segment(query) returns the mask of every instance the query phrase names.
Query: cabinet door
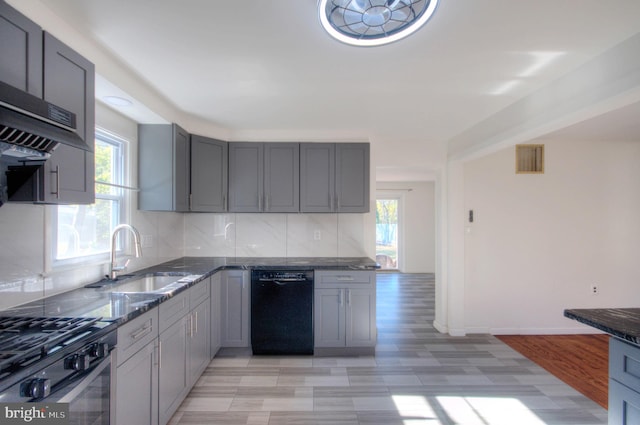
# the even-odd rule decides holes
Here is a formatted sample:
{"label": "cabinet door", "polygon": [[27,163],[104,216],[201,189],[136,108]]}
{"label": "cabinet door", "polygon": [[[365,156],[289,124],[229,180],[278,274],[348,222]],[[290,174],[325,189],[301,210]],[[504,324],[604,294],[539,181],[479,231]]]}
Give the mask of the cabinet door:
{"label": "cabinet door", "polygon": [[264,148],[265,165],[264,174],[264,187],[265,199],[263,211],[268,212],[299,212],[299,144],[295,143],[265,143]]}
{"label": "cabinet door", "polygon": [[375,293],[369,290],[347,289],[345,293],[347,306],[346,313],[346,347],[375,346],[376,340]]}
{"label": "cabinet door", "polygon": [[221,277],[224,272],[216,272],[211,278],[211,293],[210,297],[211,305],[211,348],[210,355],[212,359],[215,356],[221,347]]}
{"label": "cabinet door", "polygon": [[210,350],[211,346],[210,341],[210,315],[211,307],[208,297],[204,302],[200,303],[191,313],[190,328],[190,342],[189,351],[190,363],[189,367],[190,371],[190,386],[194,385],[197,380],[208,365],[210,361]]}
{"label": "cabinet door", "polygon": [[227,165],[228,161],[227,142],[195,135],[191,135],[191,211],[206,212],[226,212],[227,188]]}
{"label": "cabinet door", "polygon": [[229,143],[229,211],[234,212],[260,212],[263,207],[263,167],[264,161],[263,157],[264,153],[262,143]]}
{"label": "cabinet door", "polygon": [[609,379],[608,424],[627,425],[640,424],[640,393],[637,392],[613,379]]}
{"label": "cabinet door", "polygon": [[158,425],[158,367],[155,355],[156,341],[148,344],[125,362],[118,367],[116,371],[115,410],[115,424],[124,424]]}
{"label": "cabinet door", "polygon": [[43,58],[42,51],[42,29],[35,23],[14,9],[3,1],[0,1],[0,47],[0,81],[4,82],[38,97],[42,97],[42,75],[43,67],[42,62]]}
{"label": "cabinet door", "polygon": [[[76,114],[77,130],[80,137],[93,149],[95,142],[95,78],[94,65],[76,52],[46,32],[44,38],[44,99]],[[50,203],[79,204],[92,204],[95,198],[94,180],[95,176],[94,153],[63,145],[60,145],[52,154],[51,158],[44,164],[44,187],[41,195],[43,202]]]}
{"label": "cabinet door", "polygon": [[314,294],[314,347],[344,347],[346,342],[345,327],[345,310],[344,289],[315,289]]}
{"label": "cabinet door", "polygon": [[221,314],[222,312],[221,325],[222,332],[221,339],[221,343],[223,347],[249,347],[249,294],[248,273],[236,270],[224,271],[222,277],[221,300]]}
{"label": "cabinet door", "polygon": [[189,390],[188,362],[187,353],[187,338],[188,318],[184,317],[159,335],[159,421],[160,425],[165,425],[177,409]]}
{"label": "cabinet door", "polygon": [[370,206],[370,196],[369,165],[370,156],[368,143],[348,143],[344,144],[336,144],[336,208],[338,212],[351,213],[360,213],[369,212]]}
{"label": "cabinet door", "polygon": [[174,145],[175,159],[173,164],[174,168],[174,202],[175,206],[174,210],[180,212],[185,212],[189,211],[190,179],[190,153],[189,134],[183,129],[177,125],[172,124]]}
{"label": "cabinet door", "polygon": [[300,148],[300,212],[333,212],[335,203],[335,144],[311,143],[301,143]]}

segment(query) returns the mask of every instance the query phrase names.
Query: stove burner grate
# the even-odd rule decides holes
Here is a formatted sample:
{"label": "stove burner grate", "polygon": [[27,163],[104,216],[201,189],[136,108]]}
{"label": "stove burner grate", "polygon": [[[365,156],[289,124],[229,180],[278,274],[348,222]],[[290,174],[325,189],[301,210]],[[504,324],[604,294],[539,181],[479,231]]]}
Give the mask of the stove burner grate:
{"label": "stove burner grate", "polygon": [[86,330],[96,323],[101,318],[70,318],[48,317],[44,318],[24,317],[0,317],[0,371],[17,368],[22,363],[30,363],[36,358],[44,358],[52,348],[69,338]]}

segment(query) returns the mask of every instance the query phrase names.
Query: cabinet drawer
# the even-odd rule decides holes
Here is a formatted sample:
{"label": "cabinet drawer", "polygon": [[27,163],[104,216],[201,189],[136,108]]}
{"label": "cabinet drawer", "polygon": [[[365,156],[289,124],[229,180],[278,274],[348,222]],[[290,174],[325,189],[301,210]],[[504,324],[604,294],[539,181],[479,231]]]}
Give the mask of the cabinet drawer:
{"label": "cabinet drawer", "polygon": [[193,308],[198,305],[202,302],[209,299],[210,295],[210,279],[208,278],[193,286],[189,289],[190,299],[190,306]]}
{"label": "cabinet drawer", "polygon": [[171,299],[159,305],[159,332],[162,332],[174,323],[189,313],[189,291],[187,290],[180,293]]}
{"label": "cabinet drawer", "polygon": [[375,282],[375,272],[371,271],[329,270],[319,270],[315,272],[315,277],[314,282],[317,287],[343,287],[351,285],[369,285]]}
{"label": "cabinet drawer", "polygon": [[120,365],[147,344],[155,339],[158,335],[158,308],[155,308],[133,320],[126,323],[118,328],[117,333],[117,364]]}
{"label": "cabinet drawer", "polygon": [[637,391],[640,391],[640,347],[631,344],[615,338],[610,338],[609,343],[609,368],[610,378],[614,379]]}

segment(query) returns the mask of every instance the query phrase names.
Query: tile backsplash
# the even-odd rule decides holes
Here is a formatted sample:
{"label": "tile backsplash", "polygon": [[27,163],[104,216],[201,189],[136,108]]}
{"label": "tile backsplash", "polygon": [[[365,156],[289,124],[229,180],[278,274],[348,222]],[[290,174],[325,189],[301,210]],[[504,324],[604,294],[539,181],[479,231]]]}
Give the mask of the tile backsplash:
{"label": "tile backsplash", "polygon": [[[364,231],[367,214],[215,214],[151,212],[133,210],[130,221],[141,233],[152,241],[148,246],[143,246],[143,258],[131,258],[130,272],[184,256],[277,257],[366,257]],[[108,259],[59,268],[48,267],[46,251],[49,247],[50,232],[46,231],[49,220],[47,209],[56,207],[30,204],[5,204],[0,210],[0,310],[70,290],[98,280],[108,272]]]}
{"label": "tile backsplash", "polygon": [[285,257],[366,256],[364,249],[364,214],[235,214],[185,214],[185,256]]}

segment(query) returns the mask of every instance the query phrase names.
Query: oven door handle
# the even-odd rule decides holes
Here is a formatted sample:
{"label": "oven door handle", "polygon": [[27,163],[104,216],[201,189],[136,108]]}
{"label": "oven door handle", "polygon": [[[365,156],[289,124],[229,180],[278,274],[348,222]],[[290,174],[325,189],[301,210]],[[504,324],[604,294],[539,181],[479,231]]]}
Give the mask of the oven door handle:
{"label": "oven door handle", "polygon": [[101,374],[104,370],[111,365],[111,355],[109,355],[100,363],[87,375],[71,390],[60,398],[57,402],[62,403],[68,403],[72,401],[80,394],[87,389],[89,385],[93,382],[95,378]]}

